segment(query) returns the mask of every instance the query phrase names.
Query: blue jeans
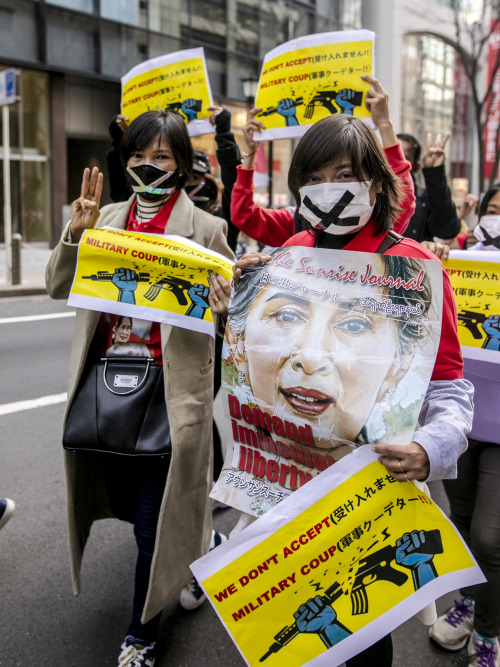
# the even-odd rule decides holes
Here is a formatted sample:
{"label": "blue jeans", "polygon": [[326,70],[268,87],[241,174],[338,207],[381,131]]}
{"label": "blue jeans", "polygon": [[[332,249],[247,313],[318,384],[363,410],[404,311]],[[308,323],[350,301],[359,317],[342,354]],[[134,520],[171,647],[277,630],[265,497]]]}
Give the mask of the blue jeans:
{"label": "blue jeans", "polygon": [[161,613],[143,625],[140,621],[147,593],[157,531],[158,520],[170,462],[170,456],[160,458],[130,457],[106,459],[104,465],[107,489],[112,511],[120,519],[134,524],[134,532],[138,549],[135,576],[135,583],[132,619],[126,634],[147,642],[155,642],[157,637]]}

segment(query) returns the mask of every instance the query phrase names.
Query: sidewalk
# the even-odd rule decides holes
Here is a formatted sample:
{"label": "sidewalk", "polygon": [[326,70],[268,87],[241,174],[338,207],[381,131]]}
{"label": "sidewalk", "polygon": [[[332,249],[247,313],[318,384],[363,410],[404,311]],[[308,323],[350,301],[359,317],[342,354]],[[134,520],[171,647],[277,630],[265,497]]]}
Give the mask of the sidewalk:
{"label": "sidewalk", "polygon": [[0,298],[7,297],[16,297],[46,294],[45,281],[45,269],[52,251],[49,247],[47,243],[23,243],[21,249],[21,285],[12,285],[7,283],[6,251],[4,243],[0,243]]}

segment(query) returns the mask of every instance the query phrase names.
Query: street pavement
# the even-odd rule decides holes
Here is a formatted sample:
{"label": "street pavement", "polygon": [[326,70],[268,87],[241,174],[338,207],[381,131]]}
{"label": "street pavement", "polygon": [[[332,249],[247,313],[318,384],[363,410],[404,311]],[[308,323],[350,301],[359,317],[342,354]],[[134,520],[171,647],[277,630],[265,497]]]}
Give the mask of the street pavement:
{"label": "street pavement", "polygon": [[[10,412],[4,408],[13,402],[50,395],[57,397],[65,393],[73,321],[64,302],[55,302],[38,293],[43,290],[43,274],[50,252],[46,245],[28,244],[23,249],[23,285],[29,296],[1,297],[11,293],[5,282],[5,252],[0,245],[0,469],[0,495],[13,498],[17,505],[13,518],[0,533],[0,667],[60,666],[91,667],[117,664],[117,657],[130,614],[135,550],[132,526],[118,521],[108,520],[94,524],[83,562],[82,593],[77,599],[73,597],[68,565],[63,460],[60,442],[64,403],[62,397],[53,405]],[[245,664],[208,602],[194,612],[185,612],[175,600],[163,612],[156,667],[235,667]],[[417,619],[412,619],[393,632],[395,654],[393,667],[462,667],[468,663],[464,652],[448,654],[438,650],[428,641],[427,630]],[[239,516],[234,509],[214,511],[215,526],[227,535]],[[441,483],[433,483],[431,492],[446,512],[447,506]],[[62,314],[56,319],[41,319],[19,323],[10,318],[51,314]],[[437,600],[438,613],[447,608],[453,600],[453,593]],[[268,666],[281,665],[276,655]],[[221,418],[219,402],[215,418]]]}

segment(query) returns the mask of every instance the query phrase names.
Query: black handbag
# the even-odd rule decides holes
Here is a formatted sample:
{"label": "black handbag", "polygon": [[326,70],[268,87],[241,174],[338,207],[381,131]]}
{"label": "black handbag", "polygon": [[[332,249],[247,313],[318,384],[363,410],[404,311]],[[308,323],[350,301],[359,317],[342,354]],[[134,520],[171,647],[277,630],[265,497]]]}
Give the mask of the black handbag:
{"label": "black handbag", "polygon": [[73,400],[63,435],[63,447],[68,450],[94,452],[133,456],[163,456],[171,452],[170,430],[164,394],[163,367],[155,364],[152,358],[110,357],[95,363],[87,363]]}

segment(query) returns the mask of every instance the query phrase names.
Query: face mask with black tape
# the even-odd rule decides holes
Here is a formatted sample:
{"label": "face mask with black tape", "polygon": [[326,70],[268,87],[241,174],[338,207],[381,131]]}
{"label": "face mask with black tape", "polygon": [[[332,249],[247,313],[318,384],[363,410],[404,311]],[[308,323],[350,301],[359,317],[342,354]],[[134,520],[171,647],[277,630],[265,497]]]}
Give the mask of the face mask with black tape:
{"label": "face mask with black tape", "polygon": [[349,183],[324,183],[303,186],[299,191],[301,199],[300,214],[312,224],[312,226],[329,234],[340,235],[351,233],[366,225],[373,213],[373,206],[370,202],[370,193],[371,181],[357,182]]}
{"label": "face mask with black tape", "polygon": [[177,185],[179,177],[178,170],[172,171],[166,171],[154,165],[148,163],[132,167],[127,167],[128,178],[133,191],[146,201],[157,201],[172,193],[175,189]]}
{"label": "face mask with black tape", "polygon": [[474,235],[480,243],[480,250],[500,251],[500,215],[483,215],[481,218],[479,223],[474,230]]}

